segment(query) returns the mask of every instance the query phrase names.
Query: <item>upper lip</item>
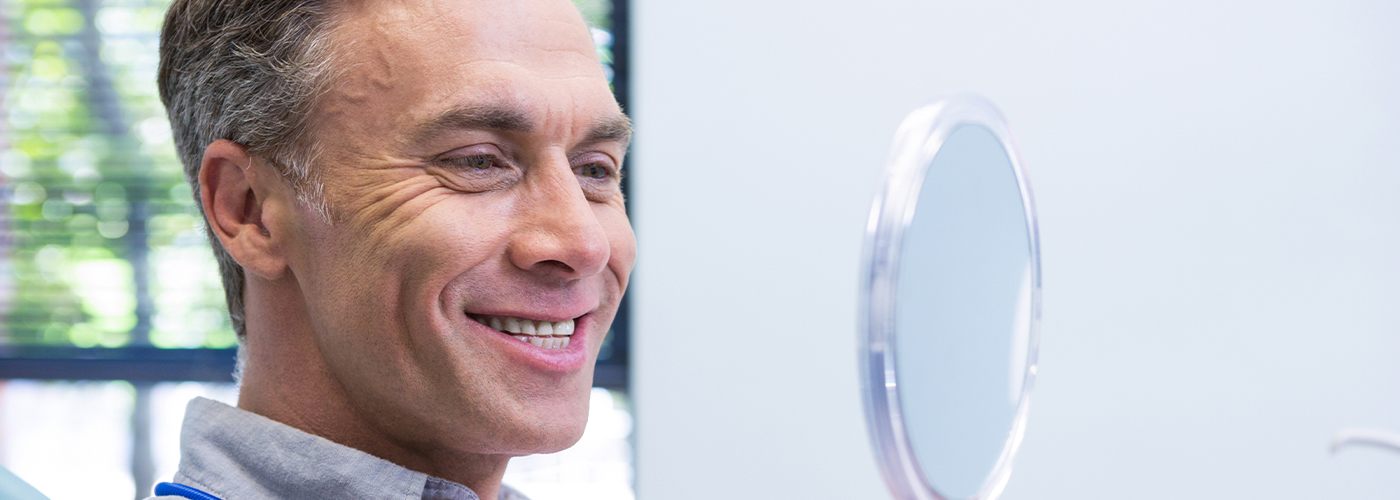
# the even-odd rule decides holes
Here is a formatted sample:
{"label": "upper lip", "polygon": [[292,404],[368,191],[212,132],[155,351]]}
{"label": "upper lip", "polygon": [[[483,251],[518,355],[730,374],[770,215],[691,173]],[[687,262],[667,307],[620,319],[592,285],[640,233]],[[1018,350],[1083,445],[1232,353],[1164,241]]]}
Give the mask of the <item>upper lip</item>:
{"label": "upper lip", "polygon": [[577,313],[549,311],[536,311],[526,312],[502,310],[463,310],[468,316],[486,316],[511,317],[536,321],[562,322],[576,319],[586,315],[589,311],[584,311]]}

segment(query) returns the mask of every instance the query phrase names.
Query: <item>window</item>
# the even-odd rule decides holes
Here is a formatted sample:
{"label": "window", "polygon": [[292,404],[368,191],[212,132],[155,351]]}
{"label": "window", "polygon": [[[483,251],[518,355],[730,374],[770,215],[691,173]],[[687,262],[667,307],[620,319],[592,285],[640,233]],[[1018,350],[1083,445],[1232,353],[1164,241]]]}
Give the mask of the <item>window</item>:
{"label": "window", "polygon": [[[197,394],[232,402],[236,393],[231,377],[236,340],[229,325],[219,278],[173,144],[155,84],[159,27],[169,0],[0,0],[0,253],[0,463],[54,496],[111,496],[113,491],[148,492],[151,482],[172,476],[178,457],[178,428],[185,401]],[[507,481],[542,499],[565,483],[573,499],[582,491],[596,491],[600,498],[630,497],[630,413],[624,391],[628,379],[626,302],[598,365],[592,420],[581,445],[561,454],[523,459],[512,465]],[[626,104],[625,30],[626,8],[609,0],[575,0],[592,25],[599,52],[609,69],[620,101]],[[85,481],[65,480],[76,469],[85,472]],[[570,460],[592,463],[584,467],[559,467]]]}

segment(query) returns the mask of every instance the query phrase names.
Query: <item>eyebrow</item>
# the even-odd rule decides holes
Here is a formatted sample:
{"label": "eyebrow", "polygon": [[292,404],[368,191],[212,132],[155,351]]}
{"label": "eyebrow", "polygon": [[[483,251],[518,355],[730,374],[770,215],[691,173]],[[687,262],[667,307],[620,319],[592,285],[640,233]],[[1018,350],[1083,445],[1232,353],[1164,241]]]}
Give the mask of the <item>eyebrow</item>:
{"label": "eyebrow", "polygon": [[[456,130],[470,129],[528,133],[534,128],[528,115],[522,111],[514,108],[492,105],[462,105],[448,109],[429,120],[417,126],[411,137],[418,143],[427,141],[441,134]],[[618,142],[624,145],[629,143],[632,133],[631,120],[624,114],[618,114],[597,120],[590,128],[584,138],[584,143]]]}
{"label": "eyebrow", "polygon": [[530,132],[533,128],[528,116],[520,110],[506,107],[486,105],[463,105],[451,108],[439,114],[435,117],[417,126],[412,136],[416,142],[422,142],[449,131],[467,129],[481,129],[511,132]]}
{"label": "eyebrow", "polygon": [[631,121],[626,114],[619,114],[596,121],[585,137],[584,143],[617,142],[626,147],[630,141],[633,131]]}

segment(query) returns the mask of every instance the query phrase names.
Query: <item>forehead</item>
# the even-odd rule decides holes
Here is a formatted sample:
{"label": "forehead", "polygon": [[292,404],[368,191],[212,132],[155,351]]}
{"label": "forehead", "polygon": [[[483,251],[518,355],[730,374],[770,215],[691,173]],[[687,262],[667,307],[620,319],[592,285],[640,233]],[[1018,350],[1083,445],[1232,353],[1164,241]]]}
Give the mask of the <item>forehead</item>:
{"label": "forehead", "polygon": [[405,53],[418,49],[442,57],[468,53],[488,58],[501,56],[522,57],[532,62],[568,66],[596,66],[589,32],[579,13],[569,0],[377,0],[349,4],[341,19],[341,28],[381,46]]}
{"label": "forehead", "polygon": [[[585,122],[616,110],[587,26],[569,0],[490,0],[440,1],[381,0],[357,2],[346,6],[331,38],[342,71],[335,86],[323,97],[322,114],[331,120],[373,117],[367,128],[397,127],[400,131],[444,109],[485,102],[516,107],[533,116],[553,116]],[[361,132],[383,134],[384,130]]]}

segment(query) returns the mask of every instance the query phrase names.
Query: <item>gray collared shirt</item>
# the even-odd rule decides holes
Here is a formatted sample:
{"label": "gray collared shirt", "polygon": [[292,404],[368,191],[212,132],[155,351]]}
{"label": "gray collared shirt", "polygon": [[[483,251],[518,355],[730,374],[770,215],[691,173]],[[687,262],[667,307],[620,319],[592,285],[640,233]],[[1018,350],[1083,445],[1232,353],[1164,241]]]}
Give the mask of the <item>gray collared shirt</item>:
{"label": "gray collared shirt", "polygon": [[[363,452],[296,429],[261,416],[205,398],[197,398],[189,402],[181,434],[181,461],[174,482],[192,487],[226,500],[298,498],[372,498],[416,500],[480,500],[476,493],[460,484],[411,470]],[[502,484],[499,500],[527,500],[522,494]],[[179,497],[151,497],[162,499]]]}

